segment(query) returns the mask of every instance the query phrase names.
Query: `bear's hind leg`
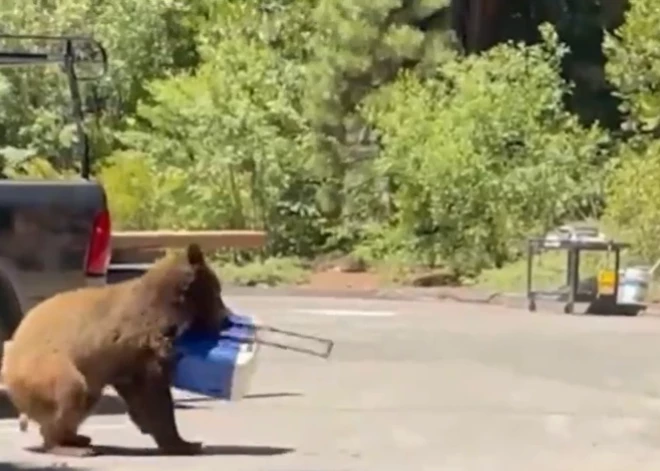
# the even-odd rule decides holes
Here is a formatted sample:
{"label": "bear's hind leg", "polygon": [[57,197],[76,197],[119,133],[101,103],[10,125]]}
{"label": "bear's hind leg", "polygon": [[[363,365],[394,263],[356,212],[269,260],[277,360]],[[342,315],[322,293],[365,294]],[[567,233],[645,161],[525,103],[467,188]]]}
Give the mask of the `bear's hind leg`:
{"label": "bear's hind leg", "polygon": [[93,456],[97,453],[91,446],[91,439],[83,435],[80,435],[59,429],[56,425],[50,424],[40,426],[40,432],[44,441],[43,447],[44,451],[50,454],[62,456],[77,457],[86,457]]}
{"label": "bear's hind leg", "polygon": [[[77,434],[77,427],[72,431],[64,439],[62,444],[71,447],[89,447],[91,444],[91,438],[85,435]],[[99,401],[101,397],[101,393],[91,392],[88,391],[85,397],[84,406],[80,411],[80,415],[81,419],[78,426],[90,415],[93,409]]]}
{"label": "bear's hind leg", "polygon": [[91,438],[77,433],[80,425],[87,417],[100,396],[89,392],[84,377],[68,359],[61,358],[62,364],[57,376],[53,378],[53,399],[55,406],[51,419],[40,422],[40,430],[44,443],[44,450],[52,454],[81,457],[94,455],[95,451],[91,447]]}
{"label": "bear's hind leg", "polygon": [[[64,424],[72,424],[72,426],[68,427],[68,431],[65,430],[62,436],[60,443],[63,446],[77,448],[86,448],[91,446],[91,437],[77,433],[77,427],[73,425],[78,421],[71,415],[72,420],[68,419],[63,421]],[[89,416],[93,408],[100,399],[101,394],[92,394],[88,393],[86,396],[85,406],[77,415],[82,418],[79,421],[78,426]]]}

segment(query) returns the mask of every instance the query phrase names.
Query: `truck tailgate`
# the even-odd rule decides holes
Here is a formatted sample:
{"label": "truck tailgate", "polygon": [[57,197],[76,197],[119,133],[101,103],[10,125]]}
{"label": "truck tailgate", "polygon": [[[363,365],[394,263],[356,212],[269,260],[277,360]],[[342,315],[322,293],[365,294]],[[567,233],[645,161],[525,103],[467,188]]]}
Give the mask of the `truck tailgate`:
{"label": "truck tailgate", "polygon": [[37,302],[60,291],[85,285],[84,265],[94,219],[107,208],[105,192],[100,184],[80,179],[59,181],[27,180],[0,181],[0,268],[4,277],[10,279],[25,311]]}

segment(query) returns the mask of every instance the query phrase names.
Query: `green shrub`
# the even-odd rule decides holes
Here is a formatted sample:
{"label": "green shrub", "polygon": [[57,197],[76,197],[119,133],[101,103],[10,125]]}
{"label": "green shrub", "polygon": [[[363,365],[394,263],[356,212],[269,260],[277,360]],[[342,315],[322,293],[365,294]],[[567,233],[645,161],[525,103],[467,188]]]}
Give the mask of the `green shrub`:
{"label": "green shrub", "polygon": [[110,156],[98,170],[98,179],[103,185],[107,195],[109,208],[113,218],[113,225],[118,229],[143,229],[151,226],[149,219],[153,217],[150,210],[149,204],[153,196],[155,179],[151,172],[145,155],[131,152],[119,152]]}
{"label": "green shrub", "polygon": [[660,9],[656,0],[634,0],[630,5],[625,22],[618,30],[616,36],[607,36],[605,43],[605,49],[608,61],[606,67],[607,77],[617,88],[619,94],[624,100],[623,106],[628,115],[627,129],[637,131],[649,131],[656,130],[660,124],[660,95],[657,91],[660,84],[660,61],[658,55],[660,48],[660,37],[658,33],[658,24],[660,24]]}
{"label": "green shrub", "polygon": [[607,180],[606,193],[606,200],[607,204],[604,219],[611,232],[618,235],[632,244],[634,252],[647,262],[652,262],[660,256],[660,142],[655,141],[645,151],[637,152],[627,147],[620,159],[619,165],[614,169]]}
{"label": "green shrub", "polygon": [[34,156],[23,159],[19,161],[7,161],[4,168],[4,172],[7,177],[11,179],[36,179],[53,180],[75,178],[79,175],[73,170],[58,170],[46,157]]}
{"label": "green shrub", "polygon": [[139,230],[165,228],[182,228],[174,223],[179,213],[172,210],[176,209],[177,196],[187,184],[187,175],[177,169],[165,166],[159,169],[145,153],[131,151],[118,151],[107,158],[97,170],[98,178],[105,188],[111,213],[113,217],[113,224],[116,229]]}
{"label": "green shrub", "polygon": [[383,176],[395,181],[393,200],[397,211],[391,222],[396,231],[403,234],[409,248],[431,263],[442,261],[461,274],[472,274],[490,266],[500,266],[518,255],[524,238],[532,232],[542,232],[566,218],[580,216],[599,195],[599,169],[603,133],[597,128],[583,129],[574,117],[565,111],[562,98],[568,87],[560,77],[561,50],[546,29],[547,44],[532,47],[500,46],[482,55],[449,61],[441,67],[434,78],[425,81],[409,73],[367,100],[363,113],[382,133],[383,151],[377,163]]}
{"label": "green shrub", "polygon": [[660,70],[658,25],[660,21],[660,10],[656,1],[650,0],[637,0],[631,3],[625,22],[618,30],[616,36],[607,36],[605,43],[607,59],[607,77],[617,88],[622,99],[627,118],[624,128],[629,139],[622,149],[618,164],[611,172],[607,181],[607,191],[605,220],[611,233],[618,235],[632,243],[634,253],[646,263],[653,263],[660,255],[660,142],[658,138],[660,126]]}
{"label": "green shrub", "polygon": [[307,271],[297,258],[270,258],[263,261],[256,261],[241,265],[226,263],[218,263],[214,264],[223,282],[229,285],[242,286],[252,286],[263,285],[272,286],[284,284],[289,285],[300,284],[307,280]]}
{"label": "green shrub", "polygon": [[175,228],[232,229],[257,228],[270,232],[268,253],[272,255],[313,255],[324,243],[324,223],[315,201],[316,182],[310,175],[310,164],[314,156],[306,123],[295,106],[297,81],[302,80],[299,68],[283,60],[262,45],[237,38],[223,40],[214,51],[214,55],[194,74],[178,76],[154,82],[149,86],[153,99],[139,108],[140,123],[121,136],[125,144],[152,157],[154,172],[159,175],[167,171],[178,172],[184,176],[185,184],[168,197],[169,205],[161,214],[159,222]]}

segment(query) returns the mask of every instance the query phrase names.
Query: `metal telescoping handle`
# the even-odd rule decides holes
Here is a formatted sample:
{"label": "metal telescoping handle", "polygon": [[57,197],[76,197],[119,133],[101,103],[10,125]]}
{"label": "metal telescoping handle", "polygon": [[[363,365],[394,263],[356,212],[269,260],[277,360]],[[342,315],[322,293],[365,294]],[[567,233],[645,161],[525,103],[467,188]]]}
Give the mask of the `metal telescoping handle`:
{"label": "metal telescoping handle", "polygon": [[255,342],[259,344],[273,347],[285,350],[288,350],[320,357],[326,359],[328,359],[330,356],[334,347],[334,341],[327,339],[313,339],[326,344],[326,349],[322,354],[314,350],[275,342],[258,339]]}
{"label": "metal telescoping handle", "polygon": [[259,344],[273,347],[285,350],[295,351],[300,353],[304,353],[323,358],[329,358],[334,348],[334,343],[332,340],[312,335],[299,333],[261,324],[249,324],[232,321],[231,325],[239,326],[260,331],[270,332],[286,336],[308,340],[312,340],[325,345],[325,351],[320,353],[312,349],[284,344],[282,343],[265,340],[257,338],[255,342]]}

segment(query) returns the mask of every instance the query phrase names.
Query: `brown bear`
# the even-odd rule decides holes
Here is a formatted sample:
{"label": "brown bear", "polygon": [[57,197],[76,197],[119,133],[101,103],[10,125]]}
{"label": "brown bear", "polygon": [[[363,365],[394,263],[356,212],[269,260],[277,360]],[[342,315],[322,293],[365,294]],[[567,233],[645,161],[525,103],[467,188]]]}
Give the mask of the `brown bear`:
{"label": "brown bear", "polygon": [[170,387],[174,337],[186,327],[218,329],[227,316],[227,310],[222,300],[220,281],[206,262],[199,246],[192,243],[184,253],[166,256],[139,278],[103,287],[89,287],[61,293],[43,301],[26,314],[6,347],[2,365],[2,375],[9,397],[23,418],[27,416],[39,425],[45,451],[55,454],[74,456],[89,456],[95,454],[89,437],[78,434],[78,429],[100,398],[104,387],[112,386],[126,403],[130,418],[142,432],[152,436],[160,450],[166,454],[195,454],[201,452],[201,443],[188,442],[182,439],[177,429]]}

